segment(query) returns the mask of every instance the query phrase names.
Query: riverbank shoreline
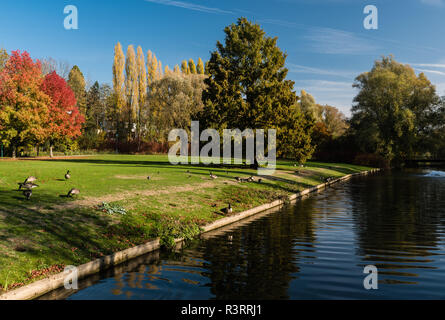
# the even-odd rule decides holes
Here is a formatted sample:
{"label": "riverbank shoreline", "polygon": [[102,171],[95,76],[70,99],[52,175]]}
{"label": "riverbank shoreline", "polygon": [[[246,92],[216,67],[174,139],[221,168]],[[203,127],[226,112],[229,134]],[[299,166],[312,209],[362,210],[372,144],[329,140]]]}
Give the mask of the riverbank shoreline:
{"label": "riverbank shoreline", "polygon": [[[379,169],[371,169],[373,170],[364,171],[346,175],[293,194],[286,199],[276,200],[270,203],[258,206],[248,210],[215,221],[203,227],[203,234],[224,227],[262,212],[282,205],[289,201],[301,199],[308,195],[323,190],[331,185],[346,181],[356,176],[362,176],[372,174],[381,170]],[[160,241],[157,239],[147,243],[114,253],[110,255],[88,262],[77,267],[78,279],[85,278],[132,259],[160,249]],[[0,295],[0,300],[32,300],[63,286],[67,274],[62,272],[19,288]],[[176,239],[175,243],[181,243],[184,239]]]}

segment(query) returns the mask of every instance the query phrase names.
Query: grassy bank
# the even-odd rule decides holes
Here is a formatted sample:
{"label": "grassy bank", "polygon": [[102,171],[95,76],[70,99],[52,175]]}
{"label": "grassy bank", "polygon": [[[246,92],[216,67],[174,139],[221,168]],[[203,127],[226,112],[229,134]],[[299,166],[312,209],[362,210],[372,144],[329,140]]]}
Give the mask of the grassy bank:
{"label": "grassy bank", "polygon": [[[203,225],[225,216],[219,211],[231,202],[234,214],[324,182],[325,177],[340,177],[344,175],[369,169],[365,167],[341,164],[309,162],[304,168],[294,167],[293,162],[279,161],[275,176],[262,177],[262,182],[238,183],[234,177],[256,176],[256,170],[240,167],[210,169],[219,178],[211,180],[208,167],[202,166],[170,165],[166,156],[101,155],[101,156],[47,160],[0,161],[0,290],[11,289],[63,270],[64,265],[78,265],[99,257],[134,246],[186,226],[182,231],[185,235],[195,232],[197,225]],[[18,190],[18,184],[30,175],[38,177],[39,188],[33,190],[33,197],[28,201]],[[96,209],[103,201],[115,208],[125,208],[126,214]],[[79,197],[72,199],[65,196],[71,188],[78,188],[81,192]],[[69,169],[73,178],[66,181],[64,175]]]}

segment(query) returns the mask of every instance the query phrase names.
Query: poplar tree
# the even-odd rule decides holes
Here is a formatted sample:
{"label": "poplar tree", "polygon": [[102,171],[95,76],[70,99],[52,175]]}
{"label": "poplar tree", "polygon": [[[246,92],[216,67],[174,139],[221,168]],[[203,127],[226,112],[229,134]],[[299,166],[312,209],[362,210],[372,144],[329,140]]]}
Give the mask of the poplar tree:
{"label": "poplar tree", "polygon": [[157,81],[160,78],[162,78],[164,74],[163,65],[162,67],[162,62],[160,61],[158,61],[158,68]]}
{"label": "poplar tree", "polygon": [[178,75],[182,72],[181,71],[179,65],[175,65],[174,69],[174,73]]}
{"label": "poplar tree", "polygon": [[197,70],[196,70],[198,74],[204,74],[205,70],[204,69],[204,64],[201,58],[198,59]]}
{"label": "poplar tree", "polygon": [[133,45],[129,45],[127,50],[126,63],[125,70],[126,68],[126,83],[125,81],[127,103],[127,107],[126,114],[127,112],[128,130],[128,134],[127,139],[130,139],[136,114],[138,107],[138,102],[139,98],[138,95],[139,91],[138,84],[138,74],[135,51]]}
{"label": "poplar tree", "polygon": [[126,100],[125,93],[126,92],[125,85],[125,57],[122,48],[121,44],[118,42],[115,47],[114,52],[113,75],[113,87],[114,93],[116,97],[116,102],[117,112],[121,112],[126,104]]}
{"label": "poplar tree", "polygon": [[189,66],[190,74],[197,74],[197,71],[195,63],[193,59],[189,59],[188,66]]}
{"label": "poplar tree", "polygon": [[77,107],[83,116],[86,116],[86,84],[85,79],[82,73],[76,64],[71,70],[68,77],[68,84],[74,92],[77,103]]}
{"label": "poplar tree", "polygon": [[147,81],[148,87],[151,87],[152,83],[158,78],[158,61],[155,54],[154,54],[149,50],[147,54]]}
{"label": "poplar tree", "polygon": [[190,71],[189,66],[186,60],[183,60],[181,66],[181,70],[184,75],[186,75],[190,74]]}
{"label": "poplar tree", "polygon": [[142,120],[141,117],[142,113],[141,109],[144,108],[146,100],[147,94],[147,75],[145,57],[142,48],[139,46],[137,49],[137,73],[138,81],[137,79],[138,85],[138,99],[137,122],[137,133],[138,139],[140,139],[141,129],[141,124]]}

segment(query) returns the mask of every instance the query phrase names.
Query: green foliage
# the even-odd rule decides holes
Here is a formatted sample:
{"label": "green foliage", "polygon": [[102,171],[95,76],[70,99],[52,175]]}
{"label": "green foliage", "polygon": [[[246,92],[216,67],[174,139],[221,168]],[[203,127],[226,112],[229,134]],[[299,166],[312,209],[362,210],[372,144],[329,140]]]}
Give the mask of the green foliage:
{"label": "green foliage", "polygon": [[205,76],[191,74],[187,76],[181,74],[171,73],[152,83],[151,90],[148,97],[148,102],[150,106],[148,115],[144,116],[146,126],[152,129],[152,133],[149,137],[162,141],[166,141],[168,137],[168,132],[174,128],[179,128],[188,129],[193,118],[203,108],[202,99],[202,93],[205,87],[204,80]]}
{"label": "green foliage", "polygon": [[119,205],[115,204],[110,204],[106,202],[102,202],[102,204],[98,206],[98,208],[97,209],[101,211],[109,214],[113,214],[126,215],[127,213],[126,209]]}
{"label": "green foliage", "polygon": [[175,239],[184,239],[185,241],[189,241],[200,234],[202,231],[198,224],[190,220],[180,219],[171,216],[163,215],[155,218],[155,233],[160,239],[160,245],[168,249],[173,249],[176,244]]}
{"label": "green foliage", "polygon": [[355,104],[352,109],[353,117],[351,122],[357,138],[364,152],[377,153],[396,164],[409,157],[413,156],[423,142],[431,120],[435,113],[434,108],[438,101],[434,87],[423,73],[417,76],[410,66],[401,64],[394,60],[392,56],[376,61],[371,71],[359,75],[356,79],[354,87],[360,90],[354,100]]}
{"label": "green foliage", "polygon": [[75,65],[71,70],[68,77],[68,85],[70,86],[74,93],[77,101],[77,106],[80,112],[85,116],[86,112],[86,89],[85,91],[86,83],[84,77],[82,73],[77,65]]}
{"label": "green foliage", "polygon": [[[297,97],[293,90],[294,82],[286,79],[288,71],[285,67],[286,56],[276,44],[277,38],[267,37],[259,25],[251,23],[244,18],[239,18],[238,23],[225,28],[226,39],[224,44],[217,42],[217,50],[212,53],[206,69],[210,75],[205,81],[208,87],[203,94],[204,109],[200,116],[200,120],[207,128],[212,127],[222,130],[226,128],[253,129],[277,129],[278,145],[277,154],[302,159],[309,158],[313,150],[310,145],[310,129],[312,122],[296,110]],[[299,140],[297,141],[287,138],[289,134]]]}

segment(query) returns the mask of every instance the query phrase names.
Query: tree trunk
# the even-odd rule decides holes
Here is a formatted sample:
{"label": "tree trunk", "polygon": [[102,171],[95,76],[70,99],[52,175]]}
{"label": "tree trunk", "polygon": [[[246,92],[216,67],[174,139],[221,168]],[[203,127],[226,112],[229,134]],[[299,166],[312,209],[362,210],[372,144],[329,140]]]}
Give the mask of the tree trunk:
{"label": "tree trunk", "polygon": [[17,152],[15,144],[12,149],[12,158],[15,159],[16,159],[16,150]]}
{"label": "tree trunk", "polygon": [[53,155],[53,147],[54,146],[50,145],[50,158],[51,158],[55,157]]}

